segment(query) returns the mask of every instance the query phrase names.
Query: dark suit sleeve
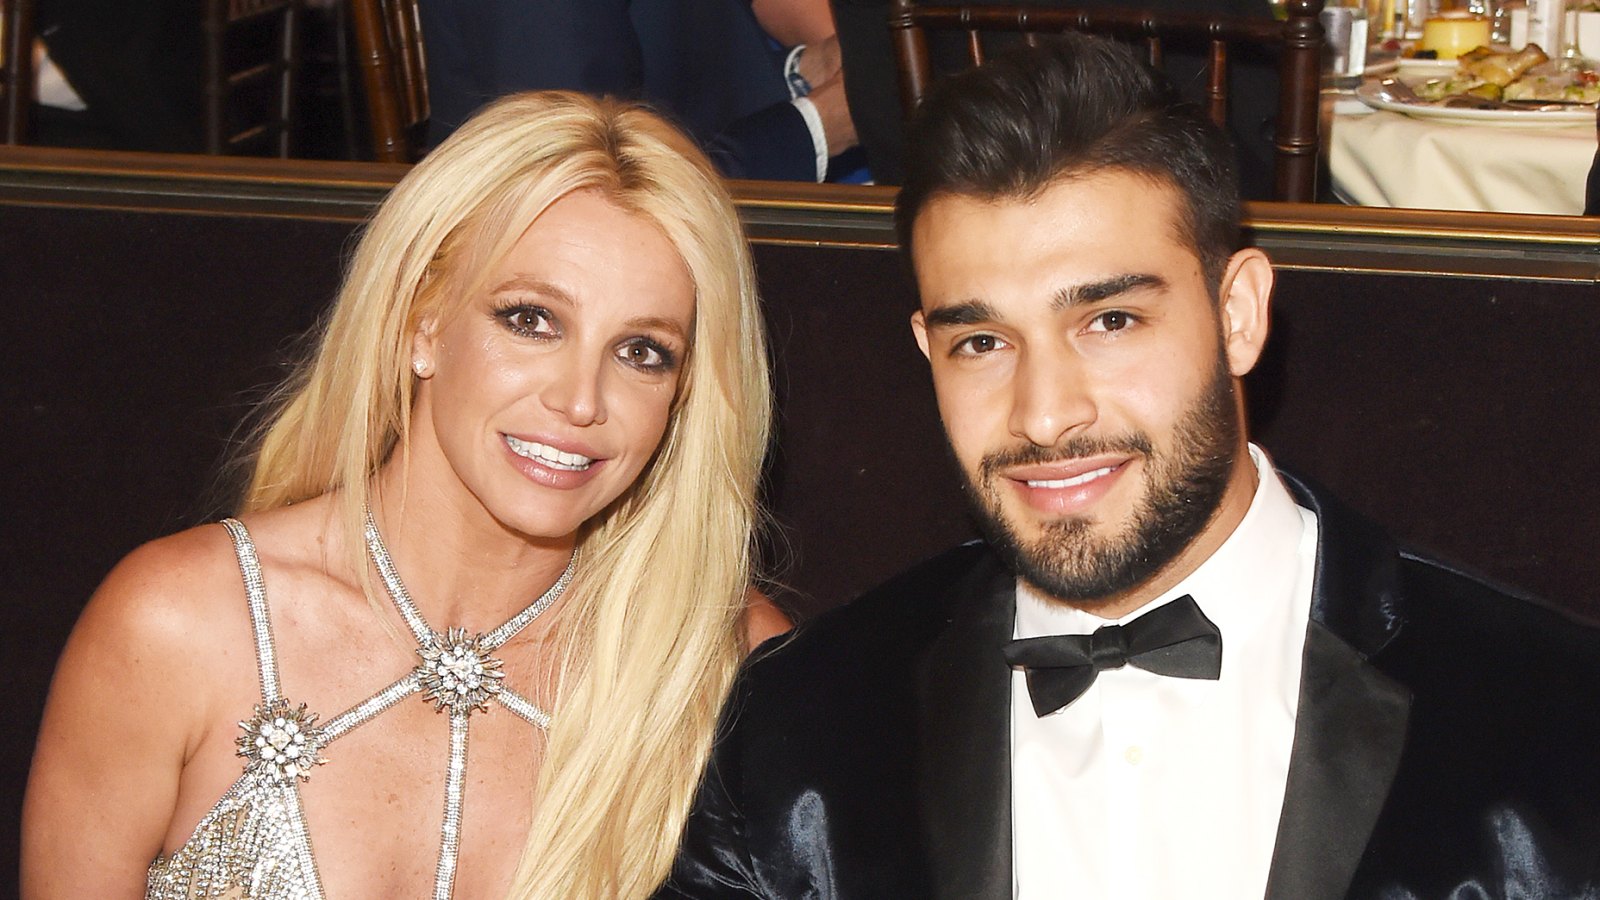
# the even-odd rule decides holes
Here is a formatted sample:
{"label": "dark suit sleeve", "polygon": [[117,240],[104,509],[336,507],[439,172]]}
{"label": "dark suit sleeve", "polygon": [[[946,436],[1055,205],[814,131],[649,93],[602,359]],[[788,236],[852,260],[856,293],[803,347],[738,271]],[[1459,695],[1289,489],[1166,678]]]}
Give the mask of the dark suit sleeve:
{"label": "dark suit sleeve", "polygon": [[713,137],[707,146],[707,152],[721,173],[730,178],[782,180],[816,182],[816,161],[811,135],[800,112],[792,103],[786,101],[774,104],[737,120]]}
{"label": "dark suit sleeve", "polygon": [[427,59],[430,108],[429,145],[437,145],[483,105],[500,96],[522,90],[564,89],[643,100],[644,52],[629,17],[631,3],[624,0],[531,3],[526,0],[428,0],[417,7]]}
{"label": "dark suit sleeve", "polygon": [[904,115],[899,96],[899,83],[888,24],[889,6],[887,0],[831,0],[846,81],[845,85],[848,105],[873,178],[878,184],[899,185],[903,179],[902,159],[904,151],[903,123]]}
{"label": "dark suit sleeve", "polygon": [[655,900],[713,900],[717,898],[762,898],[767,896],[755,874],[748,846],[746,826],[739,797],[741,783],[740,744],[734,725],[741,703],[737,686],[734,697],[726,704],[715,750],[703,776],[670,877],[655,895]]}

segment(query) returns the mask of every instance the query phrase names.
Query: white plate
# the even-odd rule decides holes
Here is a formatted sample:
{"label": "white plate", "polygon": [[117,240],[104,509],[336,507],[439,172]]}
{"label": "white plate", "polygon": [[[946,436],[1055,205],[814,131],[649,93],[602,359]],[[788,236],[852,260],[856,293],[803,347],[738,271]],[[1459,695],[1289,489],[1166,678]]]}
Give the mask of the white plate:
{"label": "white plate", "polygon": [[1595,124],[1597,112],[1595,106],[1576,106],[1552,110],[1526,109],[1479,109],[1445,106],[1427,103],[1408,103],[1394,100],[1385,93],[1378,82],[1365,82],[1357,90],[1357,95],[1364,103],[1377,109],[1394,111],[1417,117],[1464,121],[1507,123],[1531,125]]}

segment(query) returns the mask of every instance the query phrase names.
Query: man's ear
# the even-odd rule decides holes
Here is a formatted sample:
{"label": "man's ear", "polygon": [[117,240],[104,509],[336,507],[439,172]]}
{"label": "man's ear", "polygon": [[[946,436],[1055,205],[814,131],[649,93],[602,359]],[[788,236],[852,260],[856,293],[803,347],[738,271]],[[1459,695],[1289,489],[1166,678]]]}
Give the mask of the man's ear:
{"label": "man's ear", "polygon": [[916,342],[924,357],[931,359],[926,328],[924,313],[919,309],[909,318]]}
{"label": "man's ear", "polygon": [[1220,316],[1225,350],[1230,372],[1234,377],[1242,377],[1255,366],[1262,352],[1269,330],[1269,312],[1275,273],[1267,256],[1257,248],[1246,248],[1230,256],[1220,286]]}

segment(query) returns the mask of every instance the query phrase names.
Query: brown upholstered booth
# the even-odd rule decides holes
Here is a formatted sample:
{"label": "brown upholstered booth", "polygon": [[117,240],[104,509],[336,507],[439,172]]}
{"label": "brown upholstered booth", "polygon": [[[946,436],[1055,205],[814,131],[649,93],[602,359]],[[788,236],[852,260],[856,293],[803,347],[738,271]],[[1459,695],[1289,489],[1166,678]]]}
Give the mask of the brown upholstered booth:
{"label": "brown upholstered booth", "polygon": [[[8,728],[0,746],[6,829],[0,895],[14,885],[16,811],[49,671],[78,610],[109,566],[140,541],[213,517],[226,506],[226,460],[239,422],[331,298],[353,232],[403,167],[0,149],[0,466],[0,614]],[[1263,204],[1249,207],[1249,237],[1280,263],[1272,352],[1248,384],[1257,436],[1280,462],[1330,487],[1413,543],[1598,617],[1600,486],[1592,449],[1600,439],[1600,383],[1589,354],[1600,342],[1600,221]],[[926,371],[906,326],[914,295],[891,236],[889,190],[743,183],[737,187],[757,258],[775,355],[781,417],[767,493],[777,522],[769,543],[784,597],[801,616],[833,606],[904,565],[969,535],[938,427]]]}

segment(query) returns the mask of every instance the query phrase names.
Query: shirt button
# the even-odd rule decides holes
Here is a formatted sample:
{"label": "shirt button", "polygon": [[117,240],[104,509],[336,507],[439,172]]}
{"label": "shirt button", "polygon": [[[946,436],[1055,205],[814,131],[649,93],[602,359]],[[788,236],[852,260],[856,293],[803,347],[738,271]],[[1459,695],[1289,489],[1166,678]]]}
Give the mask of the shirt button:
{"label": "shirt button", "polygon": [[1136,766],[1142,762],[1143,756],[1142,749],[1137,746],[1130,746],[1125,750],[1124,758],[1128,764]]}

